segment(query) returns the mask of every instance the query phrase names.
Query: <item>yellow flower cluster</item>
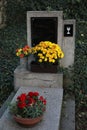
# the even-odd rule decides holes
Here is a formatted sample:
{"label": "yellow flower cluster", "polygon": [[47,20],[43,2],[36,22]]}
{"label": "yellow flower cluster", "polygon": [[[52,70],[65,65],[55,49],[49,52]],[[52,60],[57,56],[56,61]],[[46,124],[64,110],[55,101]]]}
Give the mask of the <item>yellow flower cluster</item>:
{"label": "yellow flower cluster", "polygon": [[59,61],[59,59],[63,58],[64,56],[64,54],[59,45],[51,42],[49,41],[41,41],[41,42],[31,49],[32,54],[33,54],[37,57],[38,61],[38,62],[42,63],[40,62],[46,62],[44,63],[48,62],[51,63],[55,63]]}

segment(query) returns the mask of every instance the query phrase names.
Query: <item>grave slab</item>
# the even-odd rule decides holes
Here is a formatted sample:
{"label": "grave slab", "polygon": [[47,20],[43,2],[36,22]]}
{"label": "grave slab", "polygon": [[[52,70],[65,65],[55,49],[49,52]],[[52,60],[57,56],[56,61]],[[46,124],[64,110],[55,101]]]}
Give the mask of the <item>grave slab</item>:
{"label": "grave slab", "polygon": [[42,87],[44,88],[36,87],[20,87],[20,88],[17,92],[12,101],[13,102],[15,101],[17,96],[22,93],[25,92],[27,93],[29,91],[38,91],[40,94],[41,95],[45,97],[47,101],[46,111],[45,111],[43,119],[40,123],[37,123],[39,124],[31,128],[24,128],[19,125],[13,120],[12,115],[10,115],[9,110],[9,108],[7,108],[7,109],[3,115],[0,122],[0,130],[59,130],[60,119],[61,113],[62,102],[63,96],[63,89],[61,88],[46,88]]}
{"label": "grave slab", "polygon": [[54,87],[62,88],[63,84],[63,74],[61,73],[34,73],[30,71],[26,70],[27,71],[23,71],[19,68],[21,67],[19,66],[15,69],[14,74],[14,88],[16,92],[20,86],[29,87],[29,86],[34,87],[40,86],[38,87],[42,86],[43,87],[51,87],[49,88]]}

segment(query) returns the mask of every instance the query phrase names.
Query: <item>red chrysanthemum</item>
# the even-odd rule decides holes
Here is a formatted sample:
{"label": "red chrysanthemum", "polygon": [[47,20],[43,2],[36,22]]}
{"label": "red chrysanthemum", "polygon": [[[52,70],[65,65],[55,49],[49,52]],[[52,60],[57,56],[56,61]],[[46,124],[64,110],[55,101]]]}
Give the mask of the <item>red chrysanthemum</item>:
{"label": "red chrysanthemum", "polygon": [[26,103],[24,102],[18,102],[18,107],[22,109],[25,107],[26,107]]}
{"label": "red chrysanthemum", "polygon": [[29,102],[28,105],[33,105],[35,102],[36,101],[32,98],[29,98]]}
{"label": "red chrysanthemum", "polygon": [[43,101],[44,100],[43,96],[40,96],[39,100],[40,98],[40,101]]}
{"label": "red chrysanthemum", "polygon": [[28,96],[33,97],[34,92],[33,94],[33,92],[30,92],[29,91]]}
{"label": "red chrysanthemum", "polygon": [[38,92],[34,92],[33,95],[34,96],[39,96],[39,93]]}
{"label": "red chrysanthemum", "polygon": [[24,102],[26,99],[26,93],[22,93],[21,95],[17,97],[18,100],[22,102]]}
{"label": "red chrysanthemum", "polygon": [[43,98],[43,96],[40,96],[39,100],[43,102],[44,105],[46,105],[46,99]]}
{"label": "red chrysanthemum", "polygon": [[43,103],[45,106],[46,104],[46,100],[44,98]]}

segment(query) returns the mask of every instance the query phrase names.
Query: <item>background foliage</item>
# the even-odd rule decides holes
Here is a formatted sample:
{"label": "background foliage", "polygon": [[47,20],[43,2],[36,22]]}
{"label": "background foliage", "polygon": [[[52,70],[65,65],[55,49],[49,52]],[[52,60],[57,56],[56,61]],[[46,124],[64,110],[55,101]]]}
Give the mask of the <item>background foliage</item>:
{"label": "background foliage", "polygon": [[77,130],[86,130],[87,128],[87,38],[86,40],[87,36],[87,21],[83,22],[81,22],[77,23],[77,32],[76,47],[75,60],[74,75],[73,80],[74,78],[75,95],[76,99],[75,97],[76,101],[76,122]]}
{"label": "background foliage", "polygon": [[64,0],[66,1],[62,0],[43,0],[45,1],[41,0],[17,0],[11,1],[13,0],[7,0],[6,11],[7,15],[7,19],[8,23],[12,23],[15,22],[13,23],[20,22],[26,22],[26,11],[29,10],[27,11],[44,10],[63,10],[64,12],[64,18],[74,18],[78,20],[87,20],[87,12],[86,14],[87,6],[87,1],[85,0]]}
{"label": "background foliage", "polygon": [[25,43],[26,45],[26,26],[24,25],[21,26],[17,25],[13,25],[9,26],[1,30],[0,31],[0,104],[1,102],[0,107],[3,102],[8,96],[10,92],[14,89],[13,84],[13,74],[14,70],[19,63],[19,59],[15,56],[15,50],[20,47],[24,45]]}
{"label": "background foliage", "polygon": [[13,82],[13,72],[16,67],[19,63],[19,59],[15,56],[15,50],[20,47],[26,44],[27,44],[26,36],[26,11],[37,10],[63,10],[64,15],[64,19],[68,19],[73,18],[71,19],[76,19],[76,41],[75,58],[75,62],[74,66],[70,68],[72,71],[72,75],[68,75],[67,70],[65,70],[65,76],[70,77],[72,82],[67,86],[63,89],[65,89],[65,93],[75,93],[76,103],[76,130],[86,130],[87,126],[87,0],[65,0],[67,1],[61,0],[35,0],[17,0],[11,1],[13,0],[7,0],[6,10],[7,18],[7,27],[1,30],[0,31],[0,98],[0,106],[8,96],[13,89],[14,89]]}

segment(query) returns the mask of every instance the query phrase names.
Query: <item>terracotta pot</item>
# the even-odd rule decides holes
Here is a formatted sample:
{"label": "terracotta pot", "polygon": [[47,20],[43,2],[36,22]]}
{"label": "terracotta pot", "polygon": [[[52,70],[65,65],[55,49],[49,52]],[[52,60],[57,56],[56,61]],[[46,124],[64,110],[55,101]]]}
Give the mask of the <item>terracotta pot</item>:
{"label": "terracotta pot", "polygon": [[14,116],[15,121],[23,126],[28,127],[34,126],[36,124],[40,122],[43,118],[43,116],[42,116],[35,118],[25,118]]}
{"label": "terracotta pot", "polygon": [[58,71],[58,65],[57,64],[47,65],[42,65],[38,64],[35,62],[31,62],[31,70],[32,72],[45,73],[57,73]]}

